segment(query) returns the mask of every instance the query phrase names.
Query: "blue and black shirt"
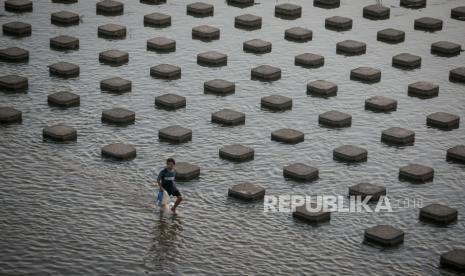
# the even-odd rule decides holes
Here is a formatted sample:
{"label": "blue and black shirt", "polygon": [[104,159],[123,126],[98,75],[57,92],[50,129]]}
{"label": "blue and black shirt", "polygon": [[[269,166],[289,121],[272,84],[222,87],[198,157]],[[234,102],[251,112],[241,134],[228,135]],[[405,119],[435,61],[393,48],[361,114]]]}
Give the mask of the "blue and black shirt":
{"label": "blue and black shirt", "polygon": [[162,187],[171,195],[178,196],[179,192],[176,187],[175,184],[175,178],[176,174],[175,170],[171,171],[168,171],[165,167],[158,175],[158,181],[160,181]]}

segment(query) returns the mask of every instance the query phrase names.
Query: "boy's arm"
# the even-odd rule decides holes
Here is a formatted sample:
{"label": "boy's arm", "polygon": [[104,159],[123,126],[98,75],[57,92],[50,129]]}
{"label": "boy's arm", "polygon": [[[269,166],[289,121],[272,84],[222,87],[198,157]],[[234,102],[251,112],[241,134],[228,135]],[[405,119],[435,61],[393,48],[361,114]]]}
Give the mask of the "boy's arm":
{"label": "boy's arm", "polygon": [[162,191],[164,190],[161,184],[161,172],[160,172],[157,178],[157,181],[156,182],[160,190]]}

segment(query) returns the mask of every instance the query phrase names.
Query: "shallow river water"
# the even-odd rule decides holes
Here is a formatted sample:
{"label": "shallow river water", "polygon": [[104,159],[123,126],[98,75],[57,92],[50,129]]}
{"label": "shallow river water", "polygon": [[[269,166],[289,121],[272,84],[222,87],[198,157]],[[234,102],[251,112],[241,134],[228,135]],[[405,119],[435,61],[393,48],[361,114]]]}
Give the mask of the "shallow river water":
{"label": "shallow river water", "polygon": [[[13,106],[23,112],[23,124],[0,126],[0,275],[190,275],[194,274],[301,275],[452,275],[439,267],[439,255],[455,247],[465,247],[464,202],[465,166],[445,161],[446,149],[464,143],[465,127],[447,131],[426,127],[426,115],[440,111],[450,112],[465,119],[465,85],[448,81],[449,70],[465,65],[465,54],[449,58],[430,54],[430,44],[445,39],[465,46],[465,23],[450,18],[450,9],[464,4],[459,0],[429,0],[426,9],[399,8],[399,1],[383,1],[391,10],[390,20],[372,21],[362,17],[362,7],[376,2],[367,0],[343,0],[338,9],[324,9],[313,6],[313,0],[295,0],[291,2],[302,6],[302,17],[295,20],[284,20],[274,16],[274,6],[288,1],[257,1],[256,5],[244,9],[230,6],[222,0],[206,0],[216,8],[212,17],[198,18],[186,15],[187,1],[168,0],[166,4],[155,6],[124,0],[124,15],[112,17],[96,15],[95,1],[81,1],[73,4],[59,4],[46,0],[36,0],[32,13],[17,14],[4,11],[2,0],[0,23],[23,21],[32,24],[32,36],[19,39],[1,35],[0,48],[15,46],[30,50],[29,63],[0,63],[0,75],[16,74],[29,77],[28,93],[0,93],[0,106]],[[263,213],[263,203],[245,203],[227,197],[228,188],[242,181],[249,181],[265,187],[268,195],[346,195],[349,186],[362,182],[384,185],[392,198],[422,199],[424,204],[438,202],[458,209],[459,221],[445,228],[419,222],[417,208],[397,208],[392,212],[370,213],[333,213],[330,222],[317,227],[294,220],[290,213]],[[162,168],[167,157],[196,164],[202,169],[199,179],[177,184],[185,200],[179,208],[179,216],[161,216],[154,203],[156,173]],[[383,249],[362,243],[364,230],[377,224],[390,224],[405,231],[405,244],[391,249]],[[435,168],[434,181],[419,185],[398,180],[398,169],[409,163],[418,163]],[[301,183],[283,179],[282,167],[295,162],[305,163],[320,169],[320,178],[315,182]],[[64,122],[78,130],[78,140],[73,143],[53,143],[42,141],[42,127]],[[136,145],[137,156],[133,161],[119,162],[101,159],[100,148],[115,141]],[[357,145],[368,149],[368,162],[352,165],[334,161],[331,150],[343,144]],[[415,146],[393,147],[380,142],[381,131],[394,126],[415,130]],[[101,124],[101,111],[117,106],[136,111],[136,124],[123,127]],[[243,163],[235,163],[218,158],[220,146],[237,143],[255,148],[255,160]],[[193,141],[175,145],[158,141],[158,130],[175,124],[193,129]],[[246,124],[234,127],[223,127],[211,123],[211,113],[223,108],[229,108],[246,113]],[[333,109],[352,114],[351,128],[333,129],[318,126],[318,115]],[[306,95],[306,83],[323,78],[339,84],[338,96],[326,99]],[[407,96],[407,85],[420,80],[432,81],[440,86],[439,97],[424,100]],[[219,77],[236,83],[236,94],[225,97],[203,94],[203,82]],[[67,109],[49,107],[46,95],[59,91],[70,91],[81,96],[81,106]],[[398,100],[397,111],[387,114],[364,110],[364,100],[377,94]],[[260,97],[279,93],[293,99],[292,111],[272,112],[260,108]],[[101,92],[99,82],[113,75],[132,80],[132,92],[119,95]],[[361,65],[382,69],[382,82],[367,84],[349,80],[350,70]],[[60,60],[79,64],[81,72],[78,78],[64,79],[49,76],[47,66]],[[154,98],[168,92],[186,96],[187,107],[176,111],[165,111],[154,107]],[[294,146],[269,140],[271,131],[284,127],[297,129],[305,133],[305,141]],[[170,63],[182,67],[182,79],[169,81],[151,78],[149,68],[160,63]],[[282,77],[277,82],[250,81],[250,69],[263,64],[281,67]],[[408,71],[391,67],[391,58],[402,51],[422,56],[422,68]],[[228,66],[216,68],[198,66],[196,54],[214,49],[228,55]],[[367,54],[348,57],[336,54],[336,42],[351,38],[367,43]],[[79,51],[60,52],[49,49],[49,39],[61,33],[80,38]],[[165,54],[147,51],[145,41],[156,36],[164,36],[177,40],[176,52]],[[117,67],[99,64],[98,54],[109,49],[129,51],[129,64]],[[191,39],[191,29],[203,23],[221,28],[221,38],[209,43]],[[50,24],[50,13],[62,10],[74,11],[82,17],[79,25],[65,28]],[[97,37],[97,26],[108,23],[126,25],[128,34],[124,40],[110,40]],[[294,66],[294,56],[306,52],[324,55],[326,64],[316,70]],[[263,24],[261,30],[247,31],[234,28],[234,17],[246,13],[262,16]],[[243,52],[241,43],[254,37],[272,42],[272,53],[257,55]],[[394,45],[376,41],[376,32],[389,27],[406,31],[406,42]],[[432,33],[413,29],[414,18],[430,16],[444,20],[443,30]],[[324,19],[334,15],[350,17],[354,21],[352,31],[338,32],[325,29]],[[165,28],[143,27],[143,16],[156,11],[172,15],[172,26]],[[313,30],[313,41],[297,43],[284,40],[284,30],[297,26]]]}

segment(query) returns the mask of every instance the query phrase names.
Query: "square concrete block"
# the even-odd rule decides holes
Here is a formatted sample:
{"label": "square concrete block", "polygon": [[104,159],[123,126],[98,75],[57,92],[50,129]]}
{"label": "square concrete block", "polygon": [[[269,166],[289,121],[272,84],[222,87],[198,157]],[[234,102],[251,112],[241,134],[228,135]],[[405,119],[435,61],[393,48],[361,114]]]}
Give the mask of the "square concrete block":
{"label": "square concrete block", "polygon": [[321,223],[326,222],[330,220],[330,212],[326,212],[322,210],[322,208],[323,207],[317,208],[318,207],[315,203],[315,205],[310,205],[313,207],[311,208],[307,208],[307,205],[298,206],[292,214],[293,217],[310,223]]}
{"label": "square concrete block", "polygon": [[187,142],[192,140],[192,131],[189,129],[182,127],[178,125],[174,125],[159,130],[159,139],[161,140],[165,140],[174,143],[182,143]]}
{"label": "square concrete block", "polygon": [[0,124],[5,124],[20,123],[22,120],[22,112],[12,107],[2,106],[0,106]]}
{"label": "square concrete block", "polygon": [[310,94],[315,96],[326,97],[335,96],[337,95],[338,87],[335,83],[324,80],[318,80],[310,82],[307,85],[307,94]]}
{"label": "square concrete block", "polygon": [[245,201],[249,201],[262,200],[264,197],[266,191],[263,187],[253,184],[249,182],[244,182],[235,185],[228,189],[228,196],[240,199]]}
{"label": "square concrete block", "polygon": [[420,209],[419,217],[421,221],[430,222],[442,225],[446,225],[456,221],[458,216],[458,210],[445,205],[434,203],[436,204],[430,204]]}
{"label": "square concrete block", "polygon": [[401,167],[399,170],[399,178],[402,179],[408,180],[414,182],[418,182],[422,183],[433,179],[434,175],[434,171],[433,168],[427,166],[416,164],[409,164],[409,165]]}
{"label": "square concrete block", "polygon": [[246,41],[243,44],[243,50],[246,52],[256,53],[257,54],[268,53],[272,51],[272,45],[270,42],[259,39],[254,39]]}
{"label": "square concrete block", "polygon": [[404,128],[397,127],[393,127],[382,131],[382,133],[381,140],[386,143],[389,143],[401,145],[413,145],[413,144],[415,140],[415,132],[412,131]]}
{"label": "square concrete block", "polygon": [[286,128],[282,128],[271,133],[271,140],[272,140],[284,143],[292,144],[296,144],[304,141],[304,133],[300,131],[294,129]]}
{"label": "square concrete block", "polygon": [[231,6],[242,8],[244,8],[249,7],[254,5],[254,0],[226,0],[227,4]]}
{"label": "square concrete block", "polygon": [[352,70],[351,69],[350,77],[352,80],[356,80],[361,81],[367,83],[372,83],[379,82],[381,79],[381,71],[377,69],[369,67],[359,67]]}
{"label": "square concrete block", "polygon": [[201,53],[197,55],[197,62],[199,65],[210,66],[223,66],[227,65],[227,55],[216,51],[210,51],[202,53]]}
{"label": "square concrete block", "polygon": [[78,0],[52,0],[52,3],[68,4],[70,4],[78,2]]}
{"label": "square concrete block", "polygon": [[376,185],[368,183],[360,183],[353,186],[349,187],[349,196],[360,196],[363,200],[367,197],[369,196],[371,198],[367,201],[371,202],[378,201],[381,196],[385,196],[386,194],[386,188],[383,186]]}
{"label": "square concrete block", "polygon": [[144,16],[144,26],[162,27],[166,27],[171,25],[171,16],[166,14],[156,12],[154,13],[148,14]]}
{"label": "square concrete block", "polygon": [[336,8],[340,6],[340,0],[314,0],[313,3],[314,6],[317,7],[328,9]]}
{"label": "square concrete block", "polygon": [[422,8],[426,7],[426,4],[427,0],[400,0],[400,6],[404,6],[403,7],[415,9]]}
{"label": "square concrete block", "polygon": [[391,28],[386,28],[388,29],[384,29],[377,32],[377,40],[380,41],[392,44],[396,44],[405,41],[405,32],[403,31]]}
{"label": "square concrete block", "polygon": [[295,65],[296,65],[308,68],[316,68],[320,67],[324,65],[324,58],[323,56],[311,53],[304,53],[299,55],[295,56]]}
{"label": "square concrete block", "polygon": [[275,6],[275,16],[280,18],[287,19],[293,19],[301,17],[302,13],[302,8],[301,6],[289,3],[282,3],[284,4],[279,4]]}
{"label": "square concrete block", "polygon": [[325,19],[325,28],[332,30],[339,31],[344,31],[352,29],[353,20],[350,18],[339,16],[333,16]]}
{"label": "square concrete block", "polygon": [[80,96],[70,92],[65,91],[61,92],[58,92],[48,95],[47,100],[48,104],[50,105],[62,107],[68,107],[79,106],[80,104]]}
{"label": "square concrete block", "polygon": [[214,79],[209,81],[204,82],[204,93],[209,93],[224,96],[222,95],[226,95],[231,94],[235,92],[235,84],[232,82],[226,80],[218,79]]}
{"label": "square concrete block", "polygon": [[372,4],[374,5],[369,5],[364,7],[363,10],[363,17],[368,19],[377,20],[388,19],[390,16],[390,8],[388,7],[376,4]]}
{"label": "square concrete block", "polygon": [[317,168],[306,165],[302,163],[294,163],[283,168],[283,177],[288,178],[299,181],[312,181],[318,178],[319,176],[319,171]]}
{"label": "square concrete block", "polygon": [[344,40],[346,41],[338,42],[336,45],[336,52],[339,54],[343,54],[349,56],[365,54],[366,52],[366,47],[367,49],[366,43],[360,42],[361,41],[349,40]]}
{"label": "square concrete block", "polygon": [[200,173],[200,167],[187,162],[176,162],[176,170],[175,168],[176,174],[175,179],[178,181],[187,181],[195,179],[199,177]]}
{"label": "square concrete block", "polygon": [[421,60],[423,60],[419,56],[407,53],[400,53],[402,54],[395,55],[392,59],[392,66],[395,67],[403,69],[413,69],[421,67]]}
{"label": "square concrete block", "polygon": [[73,12],[65,11],[60,11],[51,14],[51,23],[60,26],[78,25],[80,23],[80,19],[79,14]]}
{"label": "square concrete block", "polygon": [[22,22],[15,21],[13,22],[9,22],[2,25],[3,34],[18,37],[30,36],[32,31],[32,28],[30,24]]}
{"label": "square concrete block", "polygon": [[246,116],[244,113],[229,109],[223,109],[213,113],[211,116],[211,120],[213,123],[217,123],[219,124],[232,126],[235,125],[244,124],[245,122]]}
{"label": "square concrete block", "polygon": [[155,106],[159,107],[160,108],[172,110],[185,107],[186,105],[186,98],[182,96],[180,96],[176,94],[171,93],[167,93],[162,95],[155,98]]}
{"label": "square concrete block", "polygon": [[434,54],[441,56],[447,56],[447,57],[460,55],[462,49],[460,44],[455,43],[447,41],[440,41],[433,43],[431,46],[431,52]]}
{"label": "square concrete block", "polygon": [[129,56],[128,52],[112,49],[113,50],[109,50],[99,53],[99,61],[106,64],[117,65],[121,65],[127,63],[129,60]]}
{"label": "square concrete block", "polygon": [[4,7],[6,11],[13,12],[29,12],[33,10],[33,5],[32,1],[28,0],[6,0],[4,4]]}
{"label": "square concrete block", "polygon": [[128,144],[118,143],[113,143],[115,144],[110,144],[105,146],[101,148],[101,153],[102,157],[113,158],[111,159],[122,160],[127,160],[134,159],[136,156],[136,148],[133,146]]}
{"label": "square concrete block", "polygon": [[123,13],[124,11],[124,4],[120,2],[111,0],[104,0],[96,3],[96,8],[97,14],[108,15],[119,15]]}
{"label": "square concrete block", "polygon": [[460,163],[465,163],[465,145],[457,145],[447,150],[447,158],[445,158],[449,161],[454,161]]}
{"label": "square concrete block", "polygon": [[181,68],[177,66],[168,64],[161,64],[150,68],[150,74],[154,77],[164,79],[177,79],[181,77]]}
{"label": "square concrete block", "polygon": [[74,50],[79,49],[79,39],[71,36],[63,35],[61,35],[56,37],[50,38],[50,48],[60,50]]}
{"label": "square concrete block", "polygon": [[235,17],[235,27],[238,28],[249,30],[253,30],[260,29],[262,25],[262,18],[259,16],[254,15],[250,14],[244,14]]}
{"label": "square concrete block", "polygon": [[8,48],[0,49],[0,60],[8,62],[21,62],[28,61],[29,59],[29,51],[26,50],[18,47],[10,47]]}
{"label": "square concrete block", "polygon": [[373,243],[382,246],[395,246],[404,243],[404,232],[401,230],[389,225],[378,225],[373,227],[372,227],[365,230],[364,237],[366,242]]}
{"label": "square concrete block", "polygon": [[203,25],[192,28],[192,38],[194,39],[198,39],[202,40],[207,41],[215,40],[220,38],[220,29],[217,28],[212,26],[206,25]]}
{"label": "square concrete block", "polygon": [[440,266],[444,268],[453,269],[451,270],[463,272],[465,271],[465,249],[459,249],[454,249],[440,255]]}
{"label": "square concrete block", "polygon": [[367,161],[367,157],[368,153],[367,150],[360,147],[349,145],[343,145],[333,150],[333,159],[348,162],[363,162]]}
{"label": "square concrete block", "polygon": [[78,65],[66,62],[60,62],[49,65],[49,71],[51,75],[54,75],[60,77],[66,78],[71,77],[75,77],[79,76],[80,72],[80,69]]}
{"label": "square concrete block", "polygon": [[384,112],[395,111],[397,108],[397,101],[393,99],[382,96],[375,96],[365,100],[365,109],[377,112]]}
{"label": "square concrete block", "polygon": [[132,82],[128,80],[118,77],[113,77],[100,81],[100,86],[101,90],[116,93],[122,93],[131,91],[132,87]]}
{"label": "square concrete block", "polygon": [[465,6],[459,6],[452,9],[451,10],[451,18],[462,21],[465,21]]}
{"label": "square concrete block", "polygon": [[438,95],[439,91],[439,86],[433,83],[424,81],[420,81],[408,85],[408,94],[409,96],[413,96],[421,98],[430,98],[435,97]]}
{"label": "square concrete block", "polygon": [[28,86],[28,78],[16,75],[3,75],[5,76],[0,76],[0,89],[5,91],[18,92],[24,91],[27,90]]}
{"label": "square concrete block", "polygon": [[280,111],[290,109],[292,108],[292,98],[286,97],[287,96],[278,95],[274,95],[266,96],[261,98],[261,107],[273,110],[277,110]]}
{"label": "square concrete block", "polygon": [[465,67],[459,67],[450,71],[449,76],[449,80],[453,82],[456,82],[465,83]]}
{"label": "square concrete block", "polygon": [[459,127],[460,117],[456,115],[444,112],[436,112],[427,116],[427,125],[429,126],[438,128],[443,129],[454,129]]}
{"label": "square concrete block", "polygon": [[59,124],[55,125],[54,125],[43,128],[43,138],[46,139],[50,140],[63,142],[66,141],[75,141],[77,138],[77,130],[74,128],[65,125]]}
{"label": "square concrete block", "polygon": [[102,115],[101,120],[106,123],[118,125],[126,125],[134,123],[135,119],[135,112],[132,111],[124,108],[120,108],[119,107],[110,109],[102,111]]}
{"label": "square concrete block", "polygon": [[158,5],[166,3],[166,0],[140,0],[141,3],[151,5]]}
{"label": "square concrete block", "polygon": [[318,120],[319,124],[330,127],[349,127],[351,126],[352,116],[349,114],[341,112],[334,110],[332,110],[327,112],[320,114]]}
{"label": "square concrete block", "polygon": [[175,51],[176,49],[176,42],[175,40],[163,37],[156,37],[147,41],[147,49],[157,51],[164,52],[168,52]]}
{"label": "square concrete block", "polygon": [[234,144],[232,145],[227,145],[220,148],[219,153],[219,157],[223,159],[226,159],[231,161],[242,162],[252,160],[254,159],[254,149],[242,145]]}
{"label": "square concrete block", "polygon": [[214,12],[214,6],[210,4],[202,2],[196,2],[187,5],[187,14],[190,15],[197,17],[200,17],[213,16]]}
{"label": "square concrete block", "polygon": [[114,39],[122,39],[126,37],[126,27],[121,25],[115,24],[106,24],[98,27],[98,36],[100,37]]}
{"label": "square concrete block", "polygon": [[439,19],[430,17],[421,17],[423,18],[419,18],[414,21],[414,29],[419,30],[428,31],[432,32],[442,30],[443,25],[443,21]]}
{"label": "square concrete block", "polygon": [[313,32],[310,30],[306,28],[300,27],[291,27],[293,28],[286,29],[285,32],[285,39],[290,41],[299,42],[304,42],[311,41],[313,36]]}
{"label": "square concrete block", "polygon": [[272,81],[279,80],[281,77],[281,69],[279,68],[268,65],[261,65],[257,67],[256,67],[251,70],[251,78],[254,79],[262,81]]}

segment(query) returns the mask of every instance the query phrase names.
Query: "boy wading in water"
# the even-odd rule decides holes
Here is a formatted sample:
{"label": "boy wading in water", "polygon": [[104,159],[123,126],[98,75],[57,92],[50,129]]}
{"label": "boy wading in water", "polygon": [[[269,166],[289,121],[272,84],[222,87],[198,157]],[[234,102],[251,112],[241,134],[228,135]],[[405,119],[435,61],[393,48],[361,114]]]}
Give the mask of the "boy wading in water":
{"label": "boy wading in water", "polygon": [[163,170],[162,169],[158,175],[157,182],[160,189],[162,191],[166,190],[167,193],[171,196],[176,196],[176,200],[173,207],[171,209],[172,213],[176,213],[176,209],[177,207],[183,199],[180,192],[179,191],[176,187],[175,184],[175,180],[176,172],[174,168],[175,166],[175,160],[172,158],[168,158],[166,162],[166,166]]}

